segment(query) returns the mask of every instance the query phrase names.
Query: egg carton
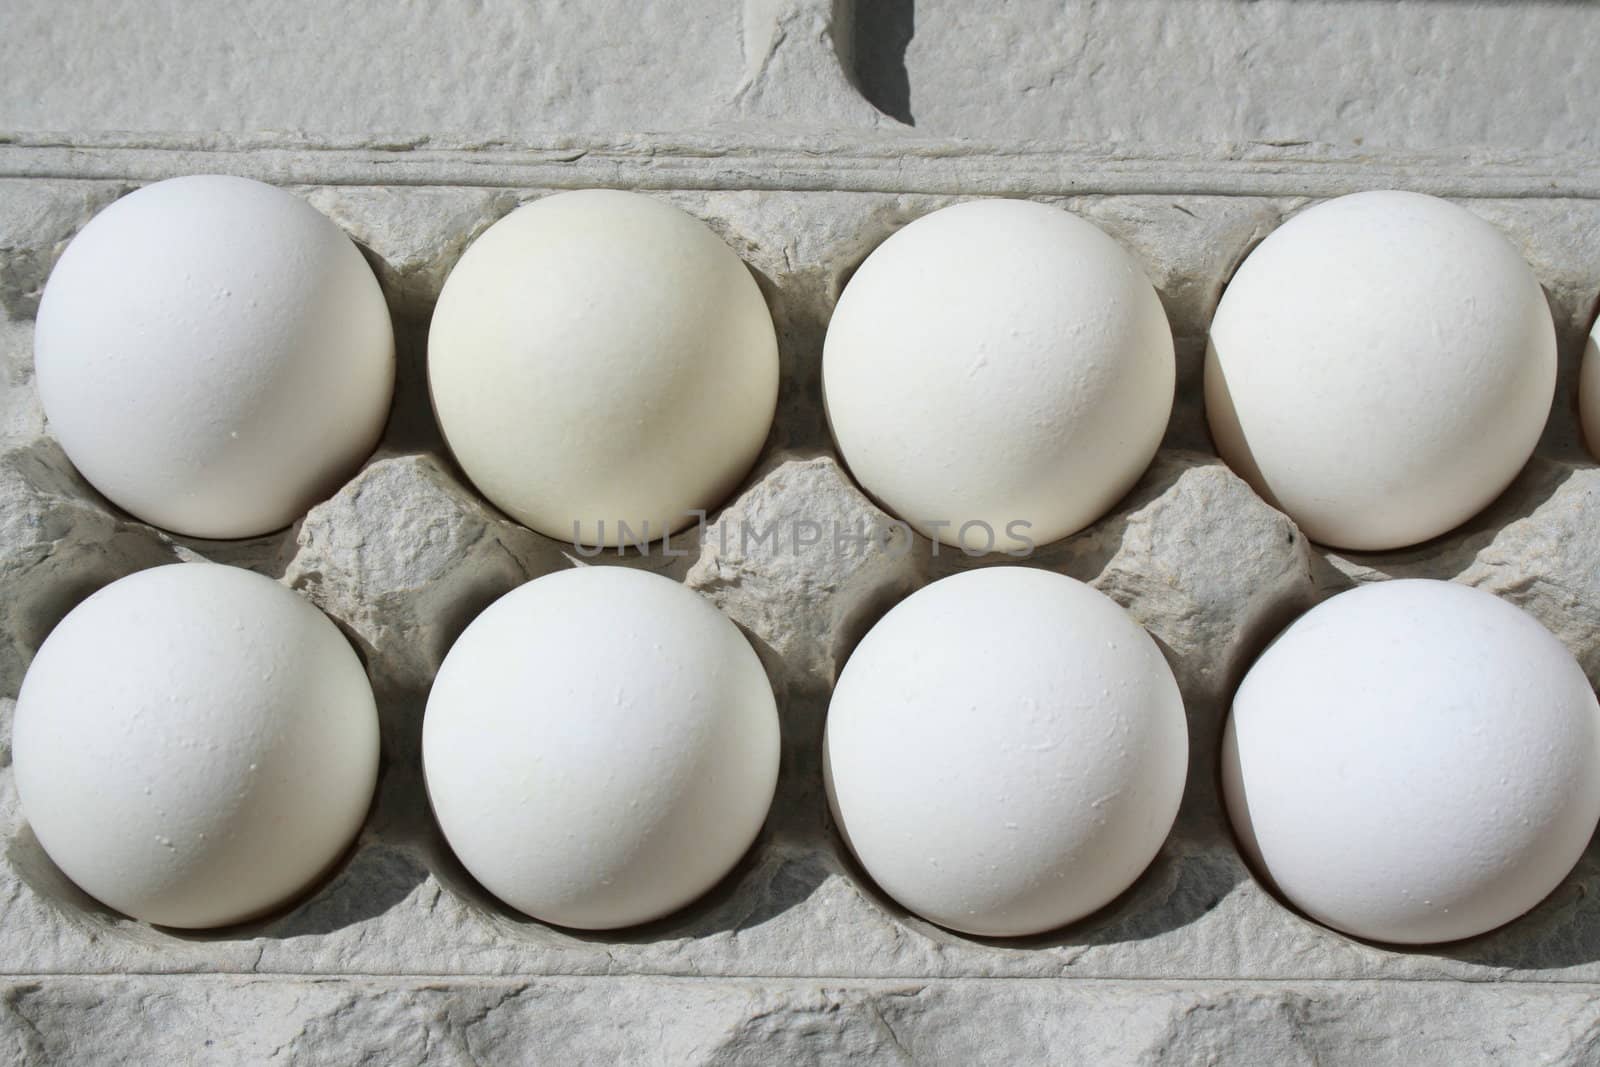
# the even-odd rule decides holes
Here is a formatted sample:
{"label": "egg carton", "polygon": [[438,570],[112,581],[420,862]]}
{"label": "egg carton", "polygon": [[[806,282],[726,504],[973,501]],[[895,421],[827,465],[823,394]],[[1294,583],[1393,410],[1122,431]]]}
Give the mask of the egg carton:
{"label": "egg carton", "polygon": [[[123,573],[165,562],[203,558],[268,573],[309,598],[346,629],[368,663],[383,719],[383,765],[375,804],[357,843],[330,879],[291,908],[263,921],[205,934],[156,929],[110,913],[65,881],[18,814],[7,757],[0,775],[2,984],[0,1046],[17,1060],[251,1062],[278,1055],[292,1062],[500,1060],[535,1054],[724,1062],[793,1055],[951,1060],[1191,1058],[1207,1049],[1279,1061],[1349,1055],[1383,1038],[1382,1060],[1451,1063],[1502,1057],[1588,1063],[1600,1046],[1600,854],[1594,847],[1550,899],[1511,926],[1465,943],[1400,951],[1357,942],[1302,918],[1259,884],[1241,860],[1218,797],[1218,743],[1231,691],[1254,654],[1300,610],[1354,584],[1401,576],[1449,578],[1494,591],[1538,616],[1600,681],[1600,472],[1582,451],[1572,391],[1600,284],[1600,202],[1559,199],[1462,198],[1522,249],[1548,292],[1560,340],[1560,391],[1538,454],[1498,502],[1461,529],[1413,550],[1357,555],[1315,547],[1213,455],[1199,386],[1205,329],[1228,276],[1252,245],[1308,200],[1273,196],[1117,195],[1037,198],[1090,218],[1130,248],[1158,287],[1177,338],[1179,394],[1169,431],[1151,470],[1107,518],[1026,561],[1088,581],[1125,606],[1161,643],[1185,695],[1193,752],[1181,813],[1153,866],[1112,906],[1062,931],[1014,941],[965,937],[918,920],[879,892],[843,848],[822,796],[819,745],[831,683],[859,635],[892,604],[930,579],[995,562],[916,539],[910,549],[839,464],[820,409],[819,352],[830,309],[854,266],[896,228],[962,197],[915,193],[659,190],[656,194],[708,222],[753,268],[781,337],[782,387],[777,419],[758,467],[680,557],[631,550],[592,558],[525,530],[487,506],[447,456],[427,401],[424,360],[428,317],[443,279],[471,237],[545,188],[292,185],[360,242],[381,282],[396,323],[400,370],[395,404],[379,452],[337,493],[285,532],[236,543],[175,538],[118,512],[80,479],[49,435],[30,383],[30,321],[52,262],[75,231],[129,182],[8,179],[0,183],[0,242],[6,249],[0,516],[0,689],[5,720],[31,653],[72,604]],[[484,605],[530,578],[577,564],[658,570],[700,592],[751,635],[779,696],[784,744],[779,788],[764,832],[738,867],[701,901],[646,927],[588,935],[514,915],[476,885],[452,856],[429,812],[420,772],[419,725],[429,682],[453,639]],[[882,532],[851,553],[720,543],[721,523],[787,527],[800,519]]]}
{"label": "egg carton", "polygon": [[[1558,1],[1475,6],[1154,0],[1137,5],[917,3],[914,40],[905,0],[687,0],[578,19],[560,5],[362,4],[337,34],[304,35],[328,18],[314,0],[273,5],[295,47],[166,48],[171,41],[233,42],[245,4],[190,5],[182,34],[156,16],[114,20],[37,0],[0,12],[0,64],[9,82],[0,145],[0,1060],[22,1063],[934,1062],[1600,1063],[1600,844],[1530,915],[1470,942],[1401,950],[1356,941],[1305,919],[1264,887],[1241,860],[1218,795],[1218,746],[1231,693],[1254,656],[1300,611],[1352,585],[1403,577],[1444,578],[1487,589],[1535,614],[1600,682],[1600,471],[1583,447],[1573,396],[1600,293],[1600,146],[1594,14]],[[1087,581],[1126,607],[1160,642],[1185,696],[1191,743],[1190,773],[1177,823],[1151,867],[1120,899],[1067,929],[1015,941],[962,936],[910,915],[880,892],[845,850],[823,799],[819,744],[832,681],[861,634],[892,605],[929,580],[997,562],[903,536],[852,482],[827,434],[818,371],[828,315],[855,266],[900,225],[980,194],[1028,197],[1081,214],[1123,242],[1155,283],[1176,334],[1178,397],[1161,451],[1139,484],[1102,521],[1024,561]],[[56,621],[98,587],[142,567],[200,558],[279,578],[331,615],[365,657],[383,720],[380,786],[358,841],[324,883],[264,921],[199,933],[152,928],[106,911],[55,870],[20,817],[10,771],[10,715],[27,662]],[[50,265],[94,213],[142,182],[220,170],[283,184],[334,219],[362,246],[396,323],[399,382],[380,449],[348,483],[285,532],[234,543],[174,537],[122,514],[82,481],[50,436],[31,382],[31,325]],[[511,912],[473,882],[443,842],[425,799],[419,753],[421,714],[432,677],[453,640],[486,604],[533,577],[579,564],[648,568],[684,582],[745,629],[779,697],[784,749],[777,794],[761,837],[721,884],[682,911],[643,927],[594,934],[557,929]],[[483,500],[447,455],[427,400],[426,325],[444,279],[471,239],[521,203],[564,188],[644,189],[706,221],[751,265],[778,327],[782,376],[776,421],[757,467],[679,557],[632,550],[590,558],[512,523]],[[1452,198],[1508,235],[1546,288],[1559,339],[1558,395],[1535,457],[1498,501],[1455,532],[1402,552],[1353,554],[1315,546],[1216,458],[1200,395],[1204,337],[1224,284],[1252,246],[1309,202],[1365,188],[1407,188]],[[801,521],[868,531],[856,550],[742,546],[741,527],[791,529]],[[514,69],[527,49],[554,72],[509,94],[474,80],[483,69]],[[1426,77],[1455,56],[1480,80]]]}

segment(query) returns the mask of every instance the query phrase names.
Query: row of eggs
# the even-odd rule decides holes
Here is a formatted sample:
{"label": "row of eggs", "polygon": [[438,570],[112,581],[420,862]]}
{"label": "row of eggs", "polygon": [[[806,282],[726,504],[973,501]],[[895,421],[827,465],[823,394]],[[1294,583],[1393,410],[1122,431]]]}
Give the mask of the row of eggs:
{"label": "row of eggs", "polygon": [[[393,334],[382,294],[359,251],[333,223],[292,194],[242,178],[198,176],[155,183],[100,212],[66,249],[46,286],[36,323],[36,384],[52,430],[86,479],[134,516],[186,535],[216,538],[252,536],[286,526],[338,486],[376,445],[394,385]],[[463,472],[500,509],[542,534],[587,545],[657,540],[722,502],[756,460],[774,416],[780,374],[773,321],[750,271],[707,226],[661,201],[627,192],[592,190],[545,197],[496,222],[469,247],[445,283],[430,325],[427,380],[440,427]],[[1504,489],[1529,457],[1551,410],[1557,372],[1554,324],[1539,285],[1515,248],[1487,222],[1441,199],[1401,192],[1368,192],[1332,200],[1296,215],[1252,251],[1227,287],[1212,324],[1204,378],[1209,423],[1222,458],[1315,540],[1350,549],[1390,549],[1435,537],[1470,517]],[[1132,258],[1105,233],[1069,212],[1029,202],[988,199],[938,210],[895,233],[865,260],[842,293],[826,335],[821,376],[827,417],[847,466],[868,493],[924,535],[977,552],[993,549],[992,530],[1025,528],[1033,544],[1064,537],[1098,519],[1139,479],[1163,437],[1174,400],[1174,340],[1157,294]],[[1592,441],[1600,431],[1600,372],[1579,389]]]}
{"label": "row of eggs", "polygon": [[[1527,613],[1487,593],[1453,583],[1409,579],[1338,594],[1295,621],[1256,661],[1238,689],[1221,746],[1225,807],[1251,864],[1307,915],[1359,937],[1398,943],[1442,942],[1482,933],[1522,915],[1555,888],[1577,861],[1600,819],[1600,705],[1572,654]],[[1013,565],[972,570],[933,583],[896,605],[868,632],[843,669],[827,713],[822,773],[840,835],[874,881],[909,910],[955,930],[998,937],[1044,932],[1095,912],[1129,887],[1157,854],[1175,821],[1190,767],[1188,729],[1178,685],[1157,644],[1118,604],[1086,585],[1053,572]],[[14,712],[13,767],[21,808],[43,848],[70,879],[110,907],[158,924],[200,928],[242,921],[281,906],[334,865],[362,823],[376,783],[380,736],[372,691],[356,654],[328,618],[283,585],[244,569],[194,562],[136,572],[91,595],[54,628],[29,668]],[[600,930],[648,921],[686,905],[725,875],[756,838],[773,798],[781,759],[779,714],[759,658],[736,627],[700,596],[662,576],[620,567],[581,567],[541,577],[506,594],[471,622],[448,653],[427,700],[421,742],[427,794],[445,838],[473,877],[512,907],[557,925]]]}

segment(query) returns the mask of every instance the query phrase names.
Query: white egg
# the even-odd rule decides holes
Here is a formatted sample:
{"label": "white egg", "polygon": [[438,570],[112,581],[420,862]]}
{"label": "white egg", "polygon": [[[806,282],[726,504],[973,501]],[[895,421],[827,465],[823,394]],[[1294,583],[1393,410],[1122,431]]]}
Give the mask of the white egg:
{"label": "white egg", "polygon": [[1165,431],[1174,398],[1174,343],[1160,300],[1136,263],[1115,241],[1090,223],[1059,209],[1025,201],[985,199],[939,210],[904,227],[868,256],[848,284],[829,323],[822,362],[826,412],[843,458],[862,488],[922,534],[975,553],[998,551],[1025,554],[1028,545],[1054,541],[1097,520],[1129,490],[1149,464]]}
{"label": "white egg", "polygon": [[1405,580],[1367,586],[1333,597],[1292,624],[1253,666],[1237,692],[1223,744],[1223,788],[1227,807],[1246,854],[1290,902],[1318,921],[1362,938],[1399,943],[1441,942],[1477,935],[1519,917],[1553,890],[1577,862],[1600,819],[1600,705],[1571,653],[1533,617],[1486,592],[1443,581]]}
{"label": "white egg", "polygon": [[1590,333],[1581,362],[1578,397],[1578,403],[1583,434],[1591,453],[1600,456],[1600,321],[1597,321]]}
{"label": "white egg", "polygon": [[382,292],[361,253],[337,226],[302,200],[284,191],[246,179],[213,175],[169,179],[128,194],[97,215],[70,244],[52,272],[41,301],[34,335],[37,386],[50,429],[81,473],[110,500],[144,521],[187,535],[211,538],[251,537],[287,526],[346,479],[375,446],[388,414],[394,378],[393,332]]}
{"label": "white egg", "polygon": [[749,848],[764,821],[775,790],[779,758],[779,726],[774,697],[759,659],[736,626],[698,595],[660,575],[614,567],[587,567],[548,574],[501,597],[470,624],[449,652],[430,693],[422,732],[427,792],[444,835],[467,870],[496,897],[536,918],[567,927],[601,930],[644,922],[675,911],[714,886]]}
{"label": "white egg", "polygon": [[1406,546],[1442,534],[1475,514],[1501,493],[1526,463],[1544,427],[1552,402],[1556,371],[1555,328],[1541,287],[1516,249],[1490,224],[1446,201],[1407,192],[1367,192],[1331,200],[1293,217],[1250,253],[1225,291],[1212,325],[1205,374],[1206,410],[1217,448],[1229,465],[1316,541],[1353,550],[1378,550]]}
{"label": "white egg", "polygon": [[449,447],[469,478],[499,508],[541,534],[585,544],[647,543],[696,521],[693,512],[717,506],[750,469],[765,440],[775,411],[778,382],[777,340],[765,301],[745,264],[707,226],[676,208],[644,195],[590,189],[542,198],[497,222],[472,244],[446,281],[429,330],[429,377],[434,406]]}
{"label": "white egg", "polygon": [[829,709],[825,737],[825,779],[832,812],[849,847],[879,886],[903,906],[945,927],[980,935],[1011,936],[1043,932],[1091,914],[1128,888],[1157,854],[1175,819],[1186,778],[1188,751],[1184,707],[1172,672],[1151,637],[1115,602],[1076,580],[1034,568],[1002,567],[967,572],[933,583],[893,608],[864,638],[842,672]]}
{"label": "white egg", "polygon": [[48,636],[26,674],[15,711],[12,741],[15,781],[24,815],[45,851],[72,881],[100,901],[135,918],[176,927],[213,927],[250,919],[286,903],[325,874],[352,841],[366,815],[375,784],[380,748],[374,697],[359,658],[336,626],[306,601],[269,578],[240,569],[210,564],[179,564],[145,570],[113,582],[75,607]]}

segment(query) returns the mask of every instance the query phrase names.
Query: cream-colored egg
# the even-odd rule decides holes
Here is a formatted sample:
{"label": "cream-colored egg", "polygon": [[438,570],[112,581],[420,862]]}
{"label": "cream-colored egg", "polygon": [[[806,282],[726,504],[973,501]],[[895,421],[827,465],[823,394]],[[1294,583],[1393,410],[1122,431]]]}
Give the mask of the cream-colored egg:
{"label": "cream-colored egg", "polygon": [[1359,937],[1398,943],[1442,942],[1480,934],[1524,914],[1554,889],[1578,861],[1600,819],[1600,705],[1573,655],[1532,616],[1486,592],[1449,582],[1404,579],[1367,586],[1335,596],[1297,620],[1255,663],[1237,692],[1224,740],[1222,788],[1245,853],[1288,899],[1313,918]]}
{"label": "cream-colored egg", "polygon": [[549,574],[503,596],[471,623],[448,653],[430,693],[423,728],[423,753],[429,798],[445,836],[467,870],[494,895],[533,917],[564,926],[601,930],[640,923],[674,911],[705,892],[728,872],[755,839],[773,798],[779,761],[779,727],[774,697],[760,661],[737,627],[698,595],[660,575],[617,567],[587,567]]}
{"label": "cream-colored egg", "polygon": [[1186,780],[1188,751],[1185,711],[1173,674],[1152,638],[1114,601],[1076,580],[1038,569],[996,566],[936,581],[892,609],[864,638],[843,670],[829,708],[825,738],[825,778],[830,804],[845,841],[877,884],[908,909],[949,928],[982,935],[1009,936],[1043,932],[1088,915],[1128,888],[1156,855],[1173,824]]}
{"label": "cream-colored egg", "polygon": [[1554,327],[1542,289],[1517,250],[1491,225],[1452,203],[1419,194],[1387,191],[1349,195],[1315,206],[1286,222],[1248,256],[1225,291],[1211,328],[1205,380],[1208,419],[1218,450],[1231,467],[1317,541],[1348,549],[1375,550],[1405,546],[1442,534],[1474,515],[1504,490],[1526,462],[1545,426],[1557,374]]}
{"label": "cream-colored egg", "polygon": [[751,467],[767,435],[775,410],[778,381],[777,339],[764,299],[747,267],[707,226],[674,207],[641,194],[589,189],[551,196],[523,207],[491,226],[466,252],[444,286],[429,332],[429,377],[434,406],[449,447],[472,482],[503,511],[542,534],[577,543],[615,545],[656,540],[695,521],[694,512],[717,506]]}
{"label": "cream-colored egg", "polygon": [[12,740],[15,780],[24,815],[47,854],[74,883],[104,903],[135,918],[176,927],[214,927],[248,919],[280,906],[313,884],[340,857],[360,827],[374,791],[380,746],[373,694],[358,657],[337,627],[306,601],[266,576],[214,564],[180,564],[145,570],[111,583],[74,608],[47,637],[28,670],[16,706]]}
{"label": "cream-colored egg", "polygon": [[110,500],[142,520],[185,535],[213,538],[249,537],[285,527],[335,490],[374,448],[388,415],[394,379],[393,335],[386,305],[376,280],[357,248],[334,223],[289,192],[242,178],[208,174],[159,182],[122,197],[95,217],[67,247],[44,289],[34,334],[37,386],[52,434],[85,477]]}
{"label": "cream-colored egg", "polygon": [[823,357],[823,388],[829,422],[848,468],[864,489],[924,535],[969,551],[1026,553],[1029,545],[1054,541],[1097,520],[1131,488],[1149,464],[1166,429],[1174,394],[1175,366],[1171,331],[1156,292],[1130,255],[1096,226],[1065,211],[1032,202],[985,199],[939,210],[904,227],[869,255],[849,282],[829,323]]}

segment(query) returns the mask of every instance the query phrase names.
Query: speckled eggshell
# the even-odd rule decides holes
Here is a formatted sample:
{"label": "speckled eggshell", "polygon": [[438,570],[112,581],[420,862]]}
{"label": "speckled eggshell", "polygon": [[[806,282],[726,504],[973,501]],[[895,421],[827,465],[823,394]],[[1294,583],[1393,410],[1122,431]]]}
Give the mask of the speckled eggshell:
{"label": "speckled eggshell", "polygon": [[1159,298],[1133,258],[1095,225],[1058,208],[1017,200],[979,200],[948,207],[910,223],[870,254],[849,282],[828,325],[823,358],[823,386],[828,420],[848,468],[866,491],[923,534],[974,553],[1024,549],[1009,529],[1037,545],[1058,539],[1097,520],[1129,490],[1148,466],[1165,431],[1173,403],[1175,372],[1173,341]]}
{"label": "speckled eggshell", "polygon": [[470,479],[495,505],[540,534],[588,545],[649,542],[696,521],[693,511],[713,508],[730,493],[756,460],[774,417],[778,383],[776,335],[766,304],[747,266],[706,226],[681,210],[648,196],[611,190],[586,190],[550,196],[525,206],[496,223],[474,242],[448,277],[432,320],[429,338],[429,378],[434,406],[449,447]]}
{"label": "speckled eggshell", "polygon": [[536,918],[566,927],[605,929],[646,922],[684,906],[719,881],[749,848],[765,819],[775,789],[779,756],[779,728],[774,696],[760,661],[738,628],[698,595],[660,575],[617,567],[586,567],[546,575],[496,601],[468,626],[444,661],[429,697],[423,728],[423,753],[429,798],[445,836],[467,870],[496,897]]}
{"label": "speckled eggshell", "polygon": [[327,872],[358,832],[373,794],[380,750],[374,697],[359,659],[337,627],[305,600],[268,578],[242,569],[194,562],[144,570],[109,584],[74,608],[50,633],[27,671],[16,706],[12,740],[15,781],[25,817],[44,850],[73,883],[114,909],[151,923],[188,928],[223,926],[257,916],[289,901]]}
{"label": "speckled eggshell", "polygon": [[1530,615],[1486,592],[1448,582],[1406,579],[1367,586],[1335,596],[1300,618],[1259,658],[1239,688],[1223,741],[1223,788],[1228,811],[1246,854],[1290,902],[1318,921],[1359,937],[1394,943],[1443,942],[1477,935],[1511,921],[1538,904],[1573,869],[1600,819],[1600,705],[1572,653]]}
{"label": "speckled eggshell", "polygon": [[948,928],[979,935],[1010,936],[1043,932],[1091,914],[1129,887],[1157,854],[1173,823],[1184,787],[1188,754],[1185,712],[1173,674],[1152,638],[1114,601],[1072,578],[1032,568],[997,567],[963,573],[934,583],[898,604],[864,638],[843,670],[830,705],[825,734],[825,781],[832,812],[848,845],[877,884],[907,909]]}
{"label": "speckled eggshell", "polygon": [[373,450],[387,418],[394,381],[393,336],[385,299],[361,252],[334,223],[289,192],[247,179],[210,174],[166,180],[132,192],[99,213],[70,244],[51,274],[40,304],[35,333],[36,381],[50,430],[82,474],[109,499],[138,518],[184,535],[211,538],[251,537],[287,526],[335,490]]}
{"label": "speckled eggshell", "polygon": [[1316,541],[1346,549],[1379,550],[1410,545],[1444,533],[1474,515],[1503,491],[1527,461],[1549,416],[1556,376],[1555,331],[1544,293],[1516,248],[1493,226],[1454,204],[1418,193],[1379,191],[1346,196],[1309,208],[1283,225],[1251,252],[1225,290],[1211,329],[1205,376],[1206,410],[1217,448],[1229,465]]}

